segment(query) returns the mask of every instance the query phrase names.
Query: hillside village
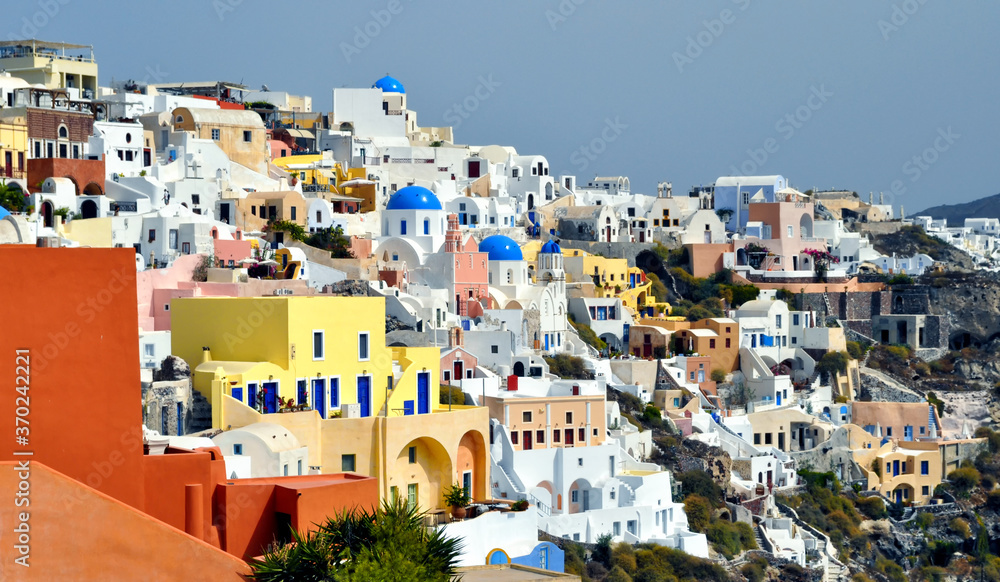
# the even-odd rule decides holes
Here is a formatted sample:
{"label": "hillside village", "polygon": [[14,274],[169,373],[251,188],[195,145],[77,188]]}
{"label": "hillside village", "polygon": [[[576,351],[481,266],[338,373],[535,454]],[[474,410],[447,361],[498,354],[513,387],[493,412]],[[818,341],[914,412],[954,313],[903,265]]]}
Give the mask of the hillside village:
{"label": "hillside village", "polygon": [[[1000,560],[988,552],[1000,539],[1000,438],[997,434],[1000,336],[1000,219],[969,217],[960,225],[886,204],[878,193],[797,188],[787,176],[706,176],[712,185],[677,191],[666,178],[653,193],[634,191],[627,176],[554,175],[543,152],[520,152],[511,145],[466,145],[452,127],[422,127],[402,81],[389,76],[315,98],[223,81],[98,85],[93,47],[43,41],[0,41],[0,134],[0,251],[18,271],[9,288],[32,303],[8,301],[6,349],[32,351],[32,483],[67,502],[35,508],[33,558],[87,562],[99,546],[132,553],[121,568],[159,568],[173,576],[262,576],[261,558],[278,559],[320,523],[351,508],[398,504],[413,510],[427,531],[462,542],[454,563],[469,580],[487,580],[496,566],[546,579],[611,580],[902,580],[985,575],[1000,580]],[[90,539],[70,547],[46,526],[86,526]]]}

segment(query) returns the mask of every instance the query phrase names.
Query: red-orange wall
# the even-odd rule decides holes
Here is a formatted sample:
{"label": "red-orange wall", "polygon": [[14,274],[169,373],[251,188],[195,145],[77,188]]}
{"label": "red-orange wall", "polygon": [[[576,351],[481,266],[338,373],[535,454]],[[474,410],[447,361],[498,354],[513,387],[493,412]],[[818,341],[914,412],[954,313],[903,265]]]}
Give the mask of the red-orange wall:
{"label": "red-orange wall", "polygon": [[[16,513],[25,510],[9,502],[0,503],[0,522],[4,526],[3,543],[0,547],[0,580],[77,581],[136,580],[193,580],[240,581],[250,570],[245,562],[205,543],[199,541],[112,498],[94,491],[38,462],[32,462],[30,472],[29,567],[18,566],[12,561],[20,554],[13,546]],[[19,480],[12,464],[0,462],[0,492],[17,491]],[[65,498],[79,499],[80,503],[71,511],[52,501]]]}
{"label": "red-orange wall", "polygon": [[[0,288],[0,314],[4,331],[0,335],[0,384],[8,388],[0,420],[0,434],[6,435],[0,448],[0,461],[14,460],[13,450],[34,451],[33,459],[139,509],[143,502],[141,413],[139,383],[134,252],[130,249],[71,249],[0,245],[0,262],[20,267],[8,274]],[[14,447],[15,419],[14,411],[15,353],[17,349],[30,349],[30,401],[28,446]],[[80,506],[78,500],[70,498],[50,501],[69,511]]]}

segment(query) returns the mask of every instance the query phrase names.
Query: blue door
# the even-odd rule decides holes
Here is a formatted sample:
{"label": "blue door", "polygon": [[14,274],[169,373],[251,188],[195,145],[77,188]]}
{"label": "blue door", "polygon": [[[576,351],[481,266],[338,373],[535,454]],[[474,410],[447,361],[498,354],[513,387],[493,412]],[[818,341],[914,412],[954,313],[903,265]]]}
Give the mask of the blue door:
{"label": "blue door", "polygon": [[314,379],[312,382],[312,387],[314,408],[318,411],[322,418],[326,418],[326,407],[325,380],[321,379]]}
{"label": "blue door", "polygon": [[231,396],[238,401],[243,402],[243,387],[235,387],[231,389]]}
{"label": "blue door", "polygon": [[330,406],[337,409],[340,405],[339,378],[330,378]]}
{"label": "blue door", "polygon": [[899,475],[900,473],[900,468],[899,461],[897,460],[893,462],[893,475],[894,477]]}
{"label": "blue door", "polygon": [[263,384],[265,413],[277,413],[277,382],[267,382]]}
{"label": "blue door", "polygon": [[176,402],[177,422],[177,435],[180,436],[184,434],[183,425],[183,410],[182,405],[179,401],[177,404]]}
{"label": "blue door", "polygon": [[776,403],[779,407],[781,405],[782,401],[782,394],[781,392],[777,392],[776,395]]}
{"label": "blue door", "polygon": [[370,377],[364,376],[357,379],[357,396],[360,407],[360,417],[367,417],[371,416],[371,381]]}
{"label": "blue door", "polygon": [[257,403],[257,383],[247,383],[247,404],[252,408],[256,409]]}
{"label": "blue door", "polygon": [[297,385],[296,404],[301,406],[307,402],[308,392],[307,380],[303,379],[297,381]]}
{"label": "blue door", "polygon": [[549,334],[545,334],[544,337],[544,347],[545,351],[549,351]]}
{"label": "blue door", "polygon": [[429,373],[418,373],[418,385],[417,389],[418,407],[418,414],[427,414],[430,412],[429,407]]}
{"label": "blue door", "polygon": [[901,489],[897,489],[895,492],[895,502],[901,504],[903,501],[903,497],[902,493],[903,493]]}

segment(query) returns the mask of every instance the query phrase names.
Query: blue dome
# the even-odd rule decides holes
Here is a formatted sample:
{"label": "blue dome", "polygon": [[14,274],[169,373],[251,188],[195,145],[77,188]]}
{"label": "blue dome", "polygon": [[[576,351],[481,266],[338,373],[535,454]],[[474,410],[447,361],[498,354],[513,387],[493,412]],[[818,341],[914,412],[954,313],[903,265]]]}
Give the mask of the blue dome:
{"label": "blue dome", "polygon": [[479,251],[488,253],[488,257],[490,261],[519,261],[523,260],[523,255],[520,248],[516,242],[508,237],[501,235],[493,235],[482,240],[479,244]]}
{"label": "blue dome", "polygon": [[377,81],[372,87],[380,89],[384,92],[405,93],[405,89],[399,80],[387,75]]}
{"label": "blue dome", "polygon": [[408,186],[397,191],[390,199],[386,208],[388,210],[442,210],[441,204],[435,194],[426,188],[419,186]]}
{"label": "blue dome", "polygon": [[561,254],[561,249],[559,245],[554,241],[550,240],[541,247],[540,253],[547,254]]}

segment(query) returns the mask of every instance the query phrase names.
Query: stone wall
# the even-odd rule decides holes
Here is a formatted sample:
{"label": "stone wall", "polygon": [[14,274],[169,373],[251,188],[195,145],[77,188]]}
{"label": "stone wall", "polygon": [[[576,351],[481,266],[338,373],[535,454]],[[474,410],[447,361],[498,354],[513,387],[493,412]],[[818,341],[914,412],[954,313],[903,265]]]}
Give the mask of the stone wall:
{"label": "stone wall", "polygon": [[652,249],[654,245],[646,243],[619,242],[615,243],[582,241],[576,240],[560,239],[560,246],[564,249],[580,249],[592,254],[600,254],[605,257],[610,258],[622,258],[627,259],[629,267],[636,267],[635,259],[638,254],[643,251]]}
{"label": "stone wall", "polygon": [[861,382],[862,394],[871,396],[872,401],[885,402],[923,402],[924,400],[919,396],[912,392],[900,390],[887,384],[878,378],[869,374],[861,374]]}

